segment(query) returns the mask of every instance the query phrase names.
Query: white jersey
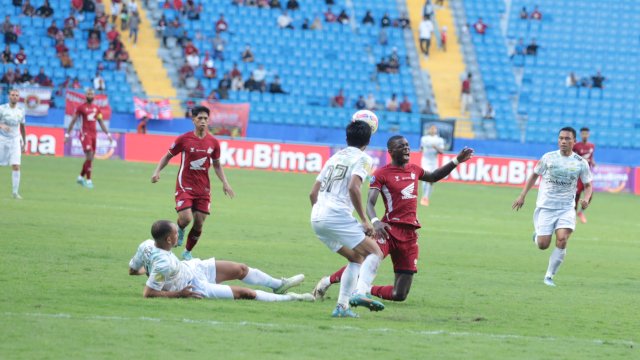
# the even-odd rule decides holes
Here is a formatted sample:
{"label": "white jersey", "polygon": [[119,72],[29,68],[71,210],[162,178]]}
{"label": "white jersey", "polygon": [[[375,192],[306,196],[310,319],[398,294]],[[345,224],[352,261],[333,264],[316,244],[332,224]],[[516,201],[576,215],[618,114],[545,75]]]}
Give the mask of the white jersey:
{"label": "white jersey", "polygon": [[6,140],[15,138],[21,136],[20,129],[20,124],[25,124],[25,113],[23,109],[17,105],[15,107],[11,108],[10,104],[0,105],[0,124],[9,126],[10,131],[0,130],[0,139]]}
{"label": "white jersey", "polygon": [[154,240],[148,239],[143,242],[139,245],[135,255],[130,261],[129,266],[130,268],[135,270],[139,269],[144,266],[144,267],[148,276],[150,270],[151,264],[151,254],[155,246]]}
{"label": "white jersey", "polygon": [[426,135],[421,138],[420,144],[422,152],[423,160],[427,162],[436,163],[437,161],[438,151],[432,147],[435,146],[443,152],[445,145],[444,139],[437,135]]}
{"label": "white jersey", "polygon": [[348,147],[335,154],[329,159],[316,179],[321,185],[318,199],[312,210],[311,217],[311,221],[320,221],[328,218],[335,219],[347,219],[351,217],[354,209],[349,193],[348,187],[353,175],[357,175],[364,181],[371,171],[372,167],[372,161],[371,157],[359,149],[354,147]]}
{"label": "white jersey", "polygon": [[146,284],[148,287],[158,291],[179,291],[192,283],[196,278],[195,266],[197,262],[189,261],[180,261],[172,252],[161,249],[154,246],[150,256],[150,270],[149,277]]}
{"label": "white jersey", "polygon": [[536,205],[538,208],[557,209],[569,209],[573,208],[575,204],[574,200],[577,188],[577,182],[579,177],[584,184],[592,182],[592,175],[589,168],[588,162],[575,152],[568,156],[563,156],[559,150],[544,154],[535,167],[534,172],[542,177],[538,193]]}

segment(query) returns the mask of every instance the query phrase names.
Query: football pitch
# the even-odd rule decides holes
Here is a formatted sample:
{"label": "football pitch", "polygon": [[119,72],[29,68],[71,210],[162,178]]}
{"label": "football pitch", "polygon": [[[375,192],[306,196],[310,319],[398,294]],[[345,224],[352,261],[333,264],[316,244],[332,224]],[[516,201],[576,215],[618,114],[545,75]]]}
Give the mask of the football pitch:
{"label": "football pitch", "polygon": [[[154,164],[137,164],[118,161],[95,161],[93,190],[84,189],[74,182],[83,160],[67,158],[24,157],[20,202],[10,198],[10,168],[0,168],[0,241],[2,245],[0,313],[0,359],[133,359],[137,358],[308,359],[532,359],[639,358],[640,310],[639,197],[597,193],[587,215],[590,222],[578,225],[570,240],[565,261],[556,277],[557,288],[549,288],[541,283],[551,250],[539,251],[531,242],[535,190],[530,193],[522,211],[515,213],[510,206],[521,189],[449,184],[436,184],[430,207],[419,208],[421,257],[411,292],[405,303],[385,302],[386,310],[375,314],[358,308],[359,319],[331,319],[339,286],[331,287],[327,301],[311,303],[271,303],[177,299],[143,299],[142,290],[147,277],[128,276],[128,263],[140,242],[150,237],[150,223],[161,218],[175,220],[173,196],[177,166],[167,166],[158,184],[149,183]],[[193,256],[241,261],[279,277],[302,273],[307,277],[298,292],[311,291],[318,279],[346,264],[315,238],[309,224],[310,207],[308,194],[316,175],[225,169],[237,198],[226,199],[213,172],[212,216],[208,218]],[[376,284],[390,284],[394,278],[389,258],[380,267]]]}

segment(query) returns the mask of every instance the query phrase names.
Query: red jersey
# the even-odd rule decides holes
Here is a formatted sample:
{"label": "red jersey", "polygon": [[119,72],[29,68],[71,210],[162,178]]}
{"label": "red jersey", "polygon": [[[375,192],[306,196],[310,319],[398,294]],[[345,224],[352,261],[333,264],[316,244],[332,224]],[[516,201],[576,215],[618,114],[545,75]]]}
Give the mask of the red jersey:
{"label": "red jersey", "polygon": [[385,207],[385,213],[382,221],[392,224],[401,224],[410,225],[420,229],[421,226],[416,216],[417,210],[418,186],[420,176],[424,176],[425,170],[418,166],[413,164],[406,164],[404,168],[400,167],[388,164],[375,171],[371,180],[370,187],[377,189],[382,193]]}
{"label": "red jersey", "polygon": [[573,151],[582,157],[588,162],[590,167],[593,167],[594,161],[594,157],[595,145],[589,142],[585,143],[581,141],[576,143],[573,147]]}
{"label": "red jersey", "polygon": [[98,118],[102,119],[102,115],[98,106],[94,104],[85,103],[77,107],[75,115],[82,117],[82,133],[88,135],[96,136],[96,122]]}
{"label": "red jersey", "polygon": [[173,156],[181,154],[181,163],[176,182],[176,192],[183,191],[190,191],[194,196],[210,195],[210,181],[208,171],[213,161],[220,159],[220,147],[219,143],[211,134],[207,133],[204,138],[200,139],[192,131],[179,136],[171,146],[168,152]]}

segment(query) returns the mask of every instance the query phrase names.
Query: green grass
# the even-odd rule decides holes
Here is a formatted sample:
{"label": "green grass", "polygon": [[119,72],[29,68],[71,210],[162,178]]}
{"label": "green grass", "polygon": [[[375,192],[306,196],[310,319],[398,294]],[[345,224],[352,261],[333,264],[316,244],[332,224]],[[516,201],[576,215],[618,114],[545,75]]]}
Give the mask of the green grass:
{"label": "green grass", "polygon": [[[74,184],[82,160],[65,158],[25,157],[23,161],[22,202],[10,199],[10,169],[0,167],[0,242],[3,252],[0,264],[0,359],[111,358],[217,358],[296,359],[319,358],[347,359],[476,358],[494,359],[591,358],[638,358],[640,268],[638,198],[630,195],[596,194],[587,225],[580,224],[570,240],[566,259],[556,279],[558,288],[548,288],[541,283],[550,253],[536,250],[530,240],[535,193],[530,194],[522,212],[511,212],[511,204],[520,189],[446,184],[437,184],[430,208],[421,207],[421,258],[411,293],[406,303],[388,303],[384,312],[376,313],[361,312],[361,319],[331,319],[329,315],[334,306],[338,287],[332,287],[328,301],[313,303],[270,303],[198,300],[142,299],[143,277],[127,276],[128,262],[140,242],[149,237],[150,224],[158,218],[176,219],[172,198],[177,167],[166,168],[158,185],[149,183],[154,164],[135,164],[116,161],[98,161],[94,166],[96,189],[89,191]],[[307,196],[315,176],[227,169],[227,174],[238,198],[224,199],[219,182],[214,185],[212,212],[194,255],[245,262],[279,277],[304,272],[307,277],[302,289],[310,291],[321,276],[327,275],[346,262],[330,252],[314,237],[308,221],[310,208]],[[391,283],[393,276],[389,259],[380,268],[377,284]]]}

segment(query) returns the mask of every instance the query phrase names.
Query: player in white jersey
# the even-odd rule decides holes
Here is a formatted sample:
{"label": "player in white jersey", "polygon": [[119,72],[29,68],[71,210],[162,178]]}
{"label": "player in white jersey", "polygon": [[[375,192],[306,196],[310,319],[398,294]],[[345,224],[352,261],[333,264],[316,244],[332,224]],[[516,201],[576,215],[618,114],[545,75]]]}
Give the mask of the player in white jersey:
{"label": "player in white jersey", "polygon": [[24,150],[26,133],[25,126],[25,113],[23,109],[17,105],[19,98],[19,94],[18,90],[12,89],[9,93],[9,103],[0,106],[0,166],[12,165],[12,194],[15,199],[22,199],[19,193],[20,176],[21,154]]}
{"label": "player in white jersey", "polygon": [[[310,194],[312,207],[311,224],[316,236],[331,250],[346,258],[349,262],[343,274],[337,305],[332,314],[333,317],[358,317],[349,306],[364,306],[373,311],[383,310],[384,306],[381,302],[374,300],[367,294],[375,277],[383,254],[372,237],[373,227],[366,217],[361,197],[361,186],[371,170],[373,160],[363,151],[369,143],[371,135],[371,126],[363,121],[353,121],[346,127],[346,139],[348,147],[335,154],[329,159],[316,179]],[[352,216],[355,209],[362,223],[360,223]]]}
{"label": "player in white jersey", "polygon": [[[421,137],[420,144],[422,155],[422,168],[429,172],[433,172],[437,167],[437,159],[438,155],[443,153],[445,146],[445,142],[443,138],[438,135],[438,128],[433,124],[428,130],[428,135]],[[433,183],[427,182],[423,182],[423,195],[421,199],[421,205],[428,206],[429,204],[429,198],[432,192],[433,187]]]}
{"label": "player in white jersey", "polygon": [[553,278],[564,259],[568,240],[575,227],[576,213],[574,207],[574,201],[578,178],[583,182],[585,189],[585,196],[580,202],[582,209],[586,209],[589,205],[589,201],[592,195],[592,177],[588,163],[579,155],[572,152],[576,139],[576,130],[568,126],[560,130],[558,139],[559,151],[548,152],[541,158],[534,169],[534,173],[528,179],[521,193],[513,203],[512,208],[518,211],[523,205],[527,194],[539,177],[542,177],[537,197],[536,208],[534,212],[534,241],[541,250],[547,249],[550,245],[553,233],[556,235],[556,247],[550,257],[548,268],[544,278],[544,284],[551,286],[555,286]]}
{"label": "player in white jersey", "polygon": [[[147,297],[185,297],[227,299],[254,299],[260,301],[315,301],[312,294],[285,293],[288,289],[301,283],[304,279],[304,275],[300,274],[287,279],[276,279],[257,269],[251,268],[244,264],[227,261],[217,261],[213,258],[203,260],[195,258],[187,261],[181,261],[170,251],[177,243],[177,225],[166,220],[159,220],[152,225],[151,232],[155,240],[147,240],[140,244],[136,253],[129,263],[129,275],[148,275],[143,295]],[[274,293],[235,286],[222,285],[219,283],[231,280],[240,280],[251,285],[259,285],[271,288]]]}

